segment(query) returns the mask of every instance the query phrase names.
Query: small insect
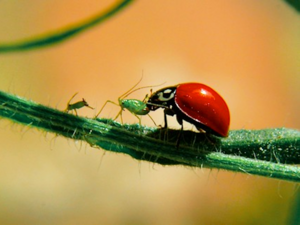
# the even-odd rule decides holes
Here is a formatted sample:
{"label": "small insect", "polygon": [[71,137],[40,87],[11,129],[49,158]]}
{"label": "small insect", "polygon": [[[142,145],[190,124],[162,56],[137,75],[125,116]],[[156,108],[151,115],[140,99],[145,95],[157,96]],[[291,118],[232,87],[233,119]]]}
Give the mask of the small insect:
{"label": "small insect", "polygon": [[79,109],[83,107],[87,107],[93,109],[95,109],[88,105],[88,104],[84,98],[82,98],[82,101],[78,101],[78,102],[72,104],[70,103],[73,99],[78,93],[78,92],[74,94],[68,102],[67,104],[67,108],[63,111],[68,112],[70,112],[68,111],[74,110],[77,117],[78,113],[77,115],[77,109]]}
{"label": "small insect", "polygon": [[139,120],[139,124],[141,125],[141,117],[138,117],[144,115],[148,115],[155,125],[157,125],[156,124],[152,117],[148,114],[150,111],[147,106],[146,103],[148,100],[148,95],[146,95],[144,99],[142,101],[137,99],[124,99],[128,96],[134,92],[141,89],[153,87],[154,86],[148,86],[142,87],[135,89],[134,88],[141,82],[142,78],[135,85],[126,92],[119,97],[118,98],[118,103],[114,102],[110,100],[107,100],[95,117],[96,118],[98,117],[106,105],[107,103],[111,103],[120,107],[121,108],[119,112],[114,119],[115,121],[120,115],[121,121],[121,123],[123,123],[122,112],[126,109],[131,113]]}
{"label": "small insect", "polygon": [[164,116],[165,128],[167,128],[167,115],[173,116],[175,115],[178,122],[181,126],[181,130],[183,130],[183,120],[193,124],[199,131],[206,132],[222,137],[227,137],[229,132],[230,116],[229,110],[227,105],[223,98],[214,90],[208,86],[200,83],[183,83],[177,85],[164,88],[157,91],[150,96],[146,104],[149,110],[154,111],[160,108],[164,108]]}

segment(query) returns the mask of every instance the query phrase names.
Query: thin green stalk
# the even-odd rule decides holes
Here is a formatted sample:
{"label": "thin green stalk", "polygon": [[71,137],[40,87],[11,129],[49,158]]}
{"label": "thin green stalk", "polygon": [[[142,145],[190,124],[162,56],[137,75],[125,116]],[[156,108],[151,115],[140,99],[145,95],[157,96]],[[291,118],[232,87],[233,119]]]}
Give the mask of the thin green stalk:
{"label": "thin green stalk", "polygon": [[0,43],[0,53],[4,53],[18,51],[30,50],[36,48],[44,47],[59,43],[68,39],[90,28],[103,22],[117,13],[124,8],[134,0],[121,0],[116,4],[106,10],[77,23],[68,26],[55,31],[50,32],[30,38],[9,43]]}
{"label": "thin green stalk", "polygon": [[220,138],[203,134],[196,133],[189,131],[183,131],[182,140],[178,149],[175,146],[179,131],[170,129],[164,130],[156,128],[141,126],[137,124],[130,125],[126,124],[122,125],[109,119],[92,119],[79,117],[51,108],[30,101],[4,92],[0,92],[0,116],[4,117],[18,123],[55,133],[59,135],[78,140],[85,141],[94,147],[100,147],[109,151],[127,154],[138,160],[144,160],[165,165],[181,165],[197,167],[202,167],[222,169],[279,179],[300,182],[300,167],[290,164],[300,164],[300,132],[297,130],[282,128],[259,130],[232,130],[228,138]]}
{"label": "thin green stalk", "polygon": [[287,3],[291,6],[299,13],[300,13],[300,1],[298,0],[285,0],[286,4]]}

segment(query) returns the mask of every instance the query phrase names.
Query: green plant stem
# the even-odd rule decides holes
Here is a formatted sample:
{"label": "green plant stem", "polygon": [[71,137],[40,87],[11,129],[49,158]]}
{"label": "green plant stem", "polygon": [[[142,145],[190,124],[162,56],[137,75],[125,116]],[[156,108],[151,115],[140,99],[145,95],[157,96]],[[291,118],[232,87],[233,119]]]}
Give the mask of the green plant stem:
{"label": "green plant stem", "polygon": [[90,28],[103,22],[107,19],[111,17],[127,6],[127,5],[134,0],[121,0],[116,4],[109,8],[105,11],[97,14],[91,17],[79,22],[60,29],[55,31],[49,32],[45,34],[23,40],[18,41],[9,43],[0,43],[0,53],[4,53],[18,51],[30,50],[36,48],[44,47],[59,43],[68,39]]}
{"label": "green plant stem", "polygon": [[300,132],[296,130],[282,128],[259,130],[237,130],[231,131],[228,138],[219,138],[189,131],[184,131],[182,135],[182,140],[178,149],[174,146],[179,134],[177,130],[170,129],[166,130],[155,128],[141,126],[137,124],[130,125],[126,124],[122,125],[109,119],[92,119],[79,117],[56,110],[4,92],[0,92],[0,116],[4,117],[18,123],[55,133],[62,136],[88,142],[91,146],[100,147],[109,151],[127,154],[138,160],[144,160],[165,165],[183,165],[187,166],[223,169],[250,174],[263,176],[298,182],[300,181],[300,167],[288,164],[300,164]]}
{"label": "green plant stem", "polygon": [[298,0],[285,0],[286,4],[287,3],[291,6],[299,13],[300,13],[300,1]]}

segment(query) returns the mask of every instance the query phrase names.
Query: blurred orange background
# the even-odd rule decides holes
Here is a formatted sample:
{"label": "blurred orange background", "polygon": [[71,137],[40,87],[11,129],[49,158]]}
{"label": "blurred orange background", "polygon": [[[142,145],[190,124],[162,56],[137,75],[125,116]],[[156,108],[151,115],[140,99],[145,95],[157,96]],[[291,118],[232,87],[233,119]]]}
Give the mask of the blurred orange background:
{"label": "blurred orange background", "polygon": [[[78,110],[81,116],[93,117],[108,98],[117,102],[118,97],[130,88],[144,75],[140,86],[155,85],[165,82],[164,86],[193,81],[207,84],[219,92],[227,102],[231,112],[231,129],[259,129],[277,127],[299,128],[300,94],[300,16],[282,1],[174,1],[143,0],[135,2],[116,16],[96,27],[61,44],[38,50],[0,55],[0,89],[64,111],[67,102],[75,92],[80,92],[74,101],[84,97],[95,110],[85,109]],[[0,224],[7,224],[284,224],[288,219],[299,187],[293,183],[232,172],[174,166],[161,166],[135,160],[124,154],[105,153],[101,150],[92,148],[85,143],[77,142],[1,120],[0,125],[1,148],[0,153]],[[30,1],[0,1],[0,43],[22,39],[63,27],[88,17],[111,5],[112,1],[71,0],[61,1]],[[100,116],[113,118],[120,109],[110,104]],[[150,89],[144,89],[133,94],[129,98],[143,99]],[[163,124],[163,111],[151,113],[158,124]],[[124,122],[129,123],[139,122],[130,113],[124,112]],[[142,124],[152,126],[150,118],[143,117]],[[173,117],[170,126],[180,128]]]}

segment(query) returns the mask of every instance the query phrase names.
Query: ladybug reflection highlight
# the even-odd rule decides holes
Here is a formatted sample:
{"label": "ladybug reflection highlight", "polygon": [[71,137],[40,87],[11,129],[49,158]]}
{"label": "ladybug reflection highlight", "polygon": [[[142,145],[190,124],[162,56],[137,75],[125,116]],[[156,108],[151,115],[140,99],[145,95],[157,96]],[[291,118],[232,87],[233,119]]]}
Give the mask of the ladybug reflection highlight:
{"label": "ladybug reflection highlight", "polygon": [[178,122],[181,126],[181,131],[183,128],[183,120],[193,124],[199,131],[203,131],[222,137],[226,137],[228,136],[230,121],[230,115],[228,107],[223,98],[214,90],[208,86],[200,83],[185,83],[163,88],[157,91],[150,96],[147,102],[147,106],[149,110],[154,111],[160,108],[164,108],[164,116],[165,128],[167,128],[167,115],[173,116],[175,115]]}

